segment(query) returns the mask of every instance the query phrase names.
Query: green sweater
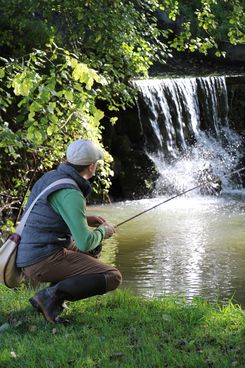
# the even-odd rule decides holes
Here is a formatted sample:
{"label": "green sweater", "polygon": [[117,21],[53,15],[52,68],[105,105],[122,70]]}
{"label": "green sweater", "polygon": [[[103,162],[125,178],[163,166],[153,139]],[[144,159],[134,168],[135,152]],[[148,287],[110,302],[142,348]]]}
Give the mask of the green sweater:
{"label": "green sweater", "polygon": [[87,222],[86,211],[86,201],[82,193],[75,189],[65,188],[67,189],[61,189],[52,193],[48,199],[49,202],[55,211],[62,216],[63,219],[66,223],[70,230],[73,239],[78,249],[85,252],[93,249],[97,247],[101,242],[104,238],[105,234],[105,229],[103,225],[101,225],[92,231],[90,230]]}

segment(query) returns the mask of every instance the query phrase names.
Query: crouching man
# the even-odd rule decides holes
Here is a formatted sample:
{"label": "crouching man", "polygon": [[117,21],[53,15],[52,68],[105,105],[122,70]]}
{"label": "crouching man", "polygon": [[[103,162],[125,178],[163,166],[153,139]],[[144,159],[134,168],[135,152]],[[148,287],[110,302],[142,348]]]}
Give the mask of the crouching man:
{"label": "crouching man", "polygon": [[[86,198],[92,189],[89,180],[96,172],[97,161],[104,158],[103,151],[92,141],[85,139],[80,139],[68,145],[67,154],[67,161],[59,165],[57,169],[45,173],[34,185],[27,204],[27,208],[38,194],[49,185],[59,179],[72,179],[74,183],[59,184],[46,192],[38,200],[31,212],[24,228],[17,254],[16,263],[17,267],[22,268],[24,274],[29,278],[39,282],[51,282],[50,286],[39,291],[30,299],[30,303],[37,311],[42,313],[45,319],[51,323],[58,322],[58,317],[62,311],[64,301],[74,301],[105,293],[115,289],[121,284],[122,276],[116,268],[105,264],[93,256],[103,240],[111,237],[115,232],[115,228],[100,216],[86,216]],[[90,226],[94,228],[91,232]]]}

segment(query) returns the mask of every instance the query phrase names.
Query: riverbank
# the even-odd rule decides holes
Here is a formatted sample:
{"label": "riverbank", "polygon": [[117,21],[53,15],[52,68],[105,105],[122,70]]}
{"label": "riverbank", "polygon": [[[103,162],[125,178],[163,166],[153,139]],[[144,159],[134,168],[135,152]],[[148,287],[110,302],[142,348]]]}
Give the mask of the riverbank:
{"label": "riverbank", "polygon": [[118,291],[107,295],[69,304],[69,308],[64,313],[64,317],[70,320],[69,325],[57,324],[53,325],[48,323],[32,309],[28,302],[28,298],[33,294],[33,290],[23,287],[16,291],[9,290],[0,285],[0,368],[34,367],[45,368],[71,367],[76,368],[87,367],[98,367],[102,368],[117,367],[155,367],[184,367],[189,368],[204,367],[227,368],[234,367],[241,368],[245,366],[245,313],[240,307],[230,303],[226,306],[211,304],[204,300],[196,299],[190,304],[183,300],[176,297],[164,297],[157,299],[145,299],[133,296],[128,291]]}

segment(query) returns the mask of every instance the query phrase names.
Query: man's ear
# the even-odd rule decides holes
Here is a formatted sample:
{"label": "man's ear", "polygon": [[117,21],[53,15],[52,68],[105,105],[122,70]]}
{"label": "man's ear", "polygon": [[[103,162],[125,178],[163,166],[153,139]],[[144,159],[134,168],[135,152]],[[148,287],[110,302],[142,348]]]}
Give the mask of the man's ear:
{"label": "man's ear", "polygon": [[95,163],[93,163],[88,166],[88,171],[91,173],[95,172],[94,171]]}

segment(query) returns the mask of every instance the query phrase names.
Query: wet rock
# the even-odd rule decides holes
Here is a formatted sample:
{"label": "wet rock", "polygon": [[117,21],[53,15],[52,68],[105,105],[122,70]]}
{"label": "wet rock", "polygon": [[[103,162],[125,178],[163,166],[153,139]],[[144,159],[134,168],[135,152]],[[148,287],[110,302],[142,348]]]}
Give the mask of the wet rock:
{"label": "wet rock", "polygon": [[159,175],[154,162],[142,151],[138,150],[134,150],[128,155],[120,158],[115,158],[114,167],[114,177],[112,180],[112,189],[111,193],[112,197],[116,198],[125,199],[132,199],[141,198],[145,196],[150,194],[154,189],[156,180]]}

